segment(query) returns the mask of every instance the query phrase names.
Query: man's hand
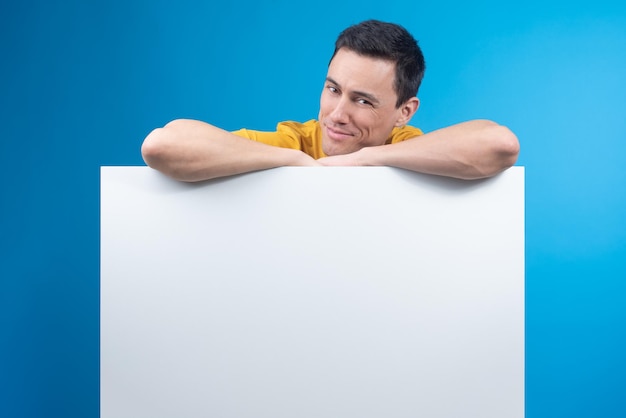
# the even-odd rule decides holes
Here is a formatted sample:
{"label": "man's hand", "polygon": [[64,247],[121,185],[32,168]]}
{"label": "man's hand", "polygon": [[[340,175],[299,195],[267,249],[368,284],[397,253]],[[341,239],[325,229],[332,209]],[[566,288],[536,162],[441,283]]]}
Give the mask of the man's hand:
{"label": "man's hand", "polygon": [[348,154],[324,157],[317,160],[320,165],[327,166],[357,166],[366,165],[362,158],[360,158],[360,151],[358,151]]}
{"label": "man's hand", "polygon": [[312,157],[305,153],[301,151],[293,150],[295,158],[289,163],[284,165],[289,166],[320,166],[322,165],[319,160],[316,160]]}

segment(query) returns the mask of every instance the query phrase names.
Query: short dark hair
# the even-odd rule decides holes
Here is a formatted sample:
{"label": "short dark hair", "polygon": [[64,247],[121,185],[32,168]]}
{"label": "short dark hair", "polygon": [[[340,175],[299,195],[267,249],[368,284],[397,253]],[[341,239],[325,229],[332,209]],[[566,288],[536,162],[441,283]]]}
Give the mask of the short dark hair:
{"label": "short dark hair", "polygon": [[383,22],[376,20],[368,20],[349,27],[342,32],[336,40],[334,53],[331,60],[342,47],[362,55],[392,61],[396,64],[396,71],[394,83],[394,88],[398,97],[396,107],[400,106],[412,97],[416,96],[425,72],[425,61],[421,50],[415,38],[404,28],[398,24]]}

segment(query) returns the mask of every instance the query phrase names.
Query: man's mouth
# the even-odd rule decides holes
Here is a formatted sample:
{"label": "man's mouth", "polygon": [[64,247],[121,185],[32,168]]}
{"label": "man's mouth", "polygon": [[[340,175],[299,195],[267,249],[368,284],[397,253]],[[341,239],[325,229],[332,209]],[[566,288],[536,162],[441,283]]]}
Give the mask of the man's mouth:
{"label": "man's mouth", "polygon": [[349,139],[354,136],[353,135],[352,133],[326,125],[326,130],[328,137],[334,140],[340,141]]}

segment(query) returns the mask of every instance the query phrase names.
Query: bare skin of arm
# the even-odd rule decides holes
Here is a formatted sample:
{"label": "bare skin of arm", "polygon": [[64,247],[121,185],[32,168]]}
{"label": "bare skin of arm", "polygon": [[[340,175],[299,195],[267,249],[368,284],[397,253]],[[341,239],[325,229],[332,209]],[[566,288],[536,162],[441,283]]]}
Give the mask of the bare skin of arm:
{"label": "bare skin of arm", "polygon": [[298,150],[270,146],[237,136],[231,133],[201,121],[180,119],[171,122],[164,127],[156,129],[149,134],[144,141],[141,149],[144,160],[151,167],[177,180],[191,182],[204,180],[282,166],[313,166],[320,165],[313,158]]}
{"label": "bare skin of arm", "polygon": [[270,146],[243,138],[203,122],[192,120],[176,120],[150,133],[142,145],[142,155],[148,165],[177,180],[193,182],[281,166],[393,166],[423,173],[466,179],[478,179],[492,176],[512,166],[518,158],[519,146],[517,138],[508,128],[486,120],[475,120],[440,129],[413,139],[390,145],[366,147],[350,154],[333,156],[315,160],[301,151]]}
{"label": "bare skin of arm", "polygon": [[353,153],[328,157],[316,160],[323,165],[332,166],[393,166],[423,173],[466,179],[478,179],[492,176],[510,167],[516,162],[519,152],[519,143],[516,136],[507,128],[487,120],[474,120],[444,128],[395,144],[363,148]]}

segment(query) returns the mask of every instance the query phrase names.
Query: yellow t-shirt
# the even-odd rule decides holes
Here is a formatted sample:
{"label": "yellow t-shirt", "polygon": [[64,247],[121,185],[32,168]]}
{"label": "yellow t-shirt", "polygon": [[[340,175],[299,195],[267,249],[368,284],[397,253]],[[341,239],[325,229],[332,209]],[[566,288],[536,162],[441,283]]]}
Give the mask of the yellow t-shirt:
{"label": "yellow t-shirt", "polygon": [[[282,122],[278,124],[275,132],[267,132],[242,129],[232,132],[237,135],[252,140],[274,146],[301,150],[315,159],[321,158],[326,156],[322,149],[322,133],[320,125],[317,120],[311,120],[304,123],[290,121]],[[398,128],[394,128],[385,144],[392,144],[422,135],[423,133],[420,129],[409,126]]]}

